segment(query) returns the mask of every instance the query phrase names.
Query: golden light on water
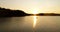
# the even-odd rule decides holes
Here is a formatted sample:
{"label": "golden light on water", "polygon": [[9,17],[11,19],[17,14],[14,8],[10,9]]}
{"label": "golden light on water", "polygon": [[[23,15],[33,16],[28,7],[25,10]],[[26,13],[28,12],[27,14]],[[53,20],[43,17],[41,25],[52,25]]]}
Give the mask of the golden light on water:
{"label": "golden light on water", "polygon": [[38,9],[33,9],[33,11],[34,17],[33,15],[34,20],[33,24],[33,28],[35,28],[36,24],[37,18],[36,14],[38,14]]}
{"label": "golden light on water", "polygon": [[34,16],[33,28],[35,28],[37,20],[37,16]]}

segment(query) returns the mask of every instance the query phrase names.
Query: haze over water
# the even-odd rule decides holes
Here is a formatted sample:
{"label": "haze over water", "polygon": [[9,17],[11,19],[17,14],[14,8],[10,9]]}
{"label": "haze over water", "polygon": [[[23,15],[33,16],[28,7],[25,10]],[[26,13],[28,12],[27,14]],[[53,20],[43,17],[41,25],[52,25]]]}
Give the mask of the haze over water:
{"label": "haze over water", "polygon": [[15,31],[20,32],[18,31],[23,32],[60,32],[60,16],[26,16],[24,17],[10,17],[4,18],[0,18],[0,31],[12,31],[17,32]]}

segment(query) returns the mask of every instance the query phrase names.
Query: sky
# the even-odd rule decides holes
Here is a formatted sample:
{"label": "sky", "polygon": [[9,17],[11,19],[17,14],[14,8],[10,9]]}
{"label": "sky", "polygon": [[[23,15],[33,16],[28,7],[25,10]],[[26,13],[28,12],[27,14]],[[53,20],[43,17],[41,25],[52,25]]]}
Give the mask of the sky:
{"label": "sky", "polygon": [[22,10],[27,13],[60,13],[60,0],[0,0],[0,7],[2,7],[12,9],[17,9],[15,10],[19,9],[17,10]]}

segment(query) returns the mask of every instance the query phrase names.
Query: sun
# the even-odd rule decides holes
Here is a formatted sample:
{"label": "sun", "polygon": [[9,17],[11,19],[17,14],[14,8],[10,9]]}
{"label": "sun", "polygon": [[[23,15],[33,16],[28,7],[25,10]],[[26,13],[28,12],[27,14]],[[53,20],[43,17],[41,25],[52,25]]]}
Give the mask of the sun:
{"label": "sun", "polygon": [[39,13],[35,10],[34,9],[33,14],[37,14]]}
{"label": "sun", "polygon": [[38,14],[38,10],[37,9],[33,9],[33,13],[32,11],[33,14]]}

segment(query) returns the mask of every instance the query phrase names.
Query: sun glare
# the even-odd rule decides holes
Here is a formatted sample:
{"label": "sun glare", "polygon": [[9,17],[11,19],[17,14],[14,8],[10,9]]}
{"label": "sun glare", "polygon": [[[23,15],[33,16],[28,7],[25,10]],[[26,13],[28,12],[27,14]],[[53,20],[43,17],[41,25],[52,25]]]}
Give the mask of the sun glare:
{"label": "sun glare", "polygon": [[38,14],[38,10],[36,9],[34,9],[32,13],[34,14]]}
{"label": "sun glare", "polygon": [[35,28],[37,19],[37,16],[34,16],[33,28]]}

